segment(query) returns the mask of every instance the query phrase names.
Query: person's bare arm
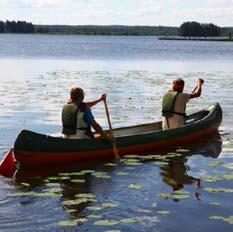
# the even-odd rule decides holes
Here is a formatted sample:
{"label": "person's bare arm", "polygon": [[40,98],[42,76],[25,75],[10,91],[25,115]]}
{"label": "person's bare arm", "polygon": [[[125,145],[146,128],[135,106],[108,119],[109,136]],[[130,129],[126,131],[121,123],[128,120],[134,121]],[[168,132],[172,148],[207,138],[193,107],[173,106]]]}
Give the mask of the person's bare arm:
{"label": "person's bare arm", "polygon": [[114,141],[114,137],[109,135],[103,131],[101,126],[95,121],[95,120],[94,118],[91,122],[91,126],[95,129],[95,131],[101,135],[101,137],[105,138],[110,141],[112,142]]}
{"label": "person's bare arm", "polygon": [[197,80],[197,83],[193,91],[190,95],[190,100],[192,98],[196,98],[200,96],[201,96],[202,89],[202,85],[204,82],[204,80],[200,78]]}
{"label": "person's bare arm", "polygon": [[104,100],[105,98],[106,100],[106,94],[102,94],[100,98],[96,100],[88,102],[86,102],[86,103],[88,107],[92,107],[98,103]]}

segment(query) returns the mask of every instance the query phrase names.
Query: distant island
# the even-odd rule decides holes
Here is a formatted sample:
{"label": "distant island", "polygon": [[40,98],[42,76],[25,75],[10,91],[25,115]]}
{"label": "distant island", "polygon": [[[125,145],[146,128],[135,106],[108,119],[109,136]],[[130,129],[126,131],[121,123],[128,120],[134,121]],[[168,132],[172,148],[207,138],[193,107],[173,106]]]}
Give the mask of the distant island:
{"label": "distant island", "polygon": [[75,26],[69,25],[35,25],[29,22],[23,21],[7,21],[6,22],[0,21],[0,33],[26,33],[49,34],[74,35],[109,35],[132,36],[170,36],[193,37],[201,36],[206,37],[231,36],[233,33],[233,27],[223,27],[221,28],[213,24],[202,24],[195,22],[187,22],[183,23],[180,27],[156,26],[135,26],[113,25],[108,25],[104,26],[96,25],[79,25]]}

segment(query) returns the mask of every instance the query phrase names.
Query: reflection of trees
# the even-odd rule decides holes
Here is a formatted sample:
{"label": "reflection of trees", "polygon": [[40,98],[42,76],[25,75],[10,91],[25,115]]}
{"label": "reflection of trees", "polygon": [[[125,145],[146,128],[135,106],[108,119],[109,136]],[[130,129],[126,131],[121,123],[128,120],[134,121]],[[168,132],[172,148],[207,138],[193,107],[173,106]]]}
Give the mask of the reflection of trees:
{"label": "reflection of trees", "polygon": [[194,177],[187,174],[189,168],[186,164],[187,160],[187,156],[197,155],[202,155],[206,157],[208,157],[217,158],[221,152],[222,148],[222,142],[221,137],[219,134],[215,134],[215,135],[207,140],[203,141],[198,145],[195,145],[195,147],[190,146],[185,148],[188,148],[189,150],[185,155],[184,157],[176,157],[169,159],[169,164],[166,166],[161,167],[161,173],[160,173],[164,182],[172,187],[174,191],[181,189],[184,185],[188,184],[192,184],[195,183],[199,188],[200,184],[200,180],[199,179]]}

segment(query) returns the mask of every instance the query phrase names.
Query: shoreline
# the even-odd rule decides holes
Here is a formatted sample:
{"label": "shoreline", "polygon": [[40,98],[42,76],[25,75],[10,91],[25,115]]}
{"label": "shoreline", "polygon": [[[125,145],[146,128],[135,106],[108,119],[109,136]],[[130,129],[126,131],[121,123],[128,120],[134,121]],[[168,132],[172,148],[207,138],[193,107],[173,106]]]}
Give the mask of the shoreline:
{"label": "shoreline", "polygon": [[229,37],[189,37],[173,36],[158,36],[157,38],[160,40],[174,40],[178,41],[176,40],[189,41],[210,41],[227,42],[233,42],[233,38],[230,39]]}

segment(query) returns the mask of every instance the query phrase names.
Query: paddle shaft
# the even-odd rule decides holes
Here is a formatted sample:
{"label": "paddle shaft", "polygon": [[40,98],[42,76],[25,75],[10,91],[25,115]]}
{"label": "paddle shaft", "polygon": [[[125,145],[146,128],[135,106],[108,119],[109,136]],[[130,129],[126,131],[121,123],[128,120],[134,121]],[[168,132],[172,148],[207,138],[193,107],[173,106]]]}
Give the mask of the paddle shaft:
{"label": "paddle shaft", "polygon": [[[113,136],[113,133],[111,123],[110,117],[108,109],[108,106],[105,98],[104,103],[105,109],[108,122],[110,135]],[[115,158],[119,159],[119,156],[117,150],[115,140],[113,143],[113,149],[115,157]]]}

